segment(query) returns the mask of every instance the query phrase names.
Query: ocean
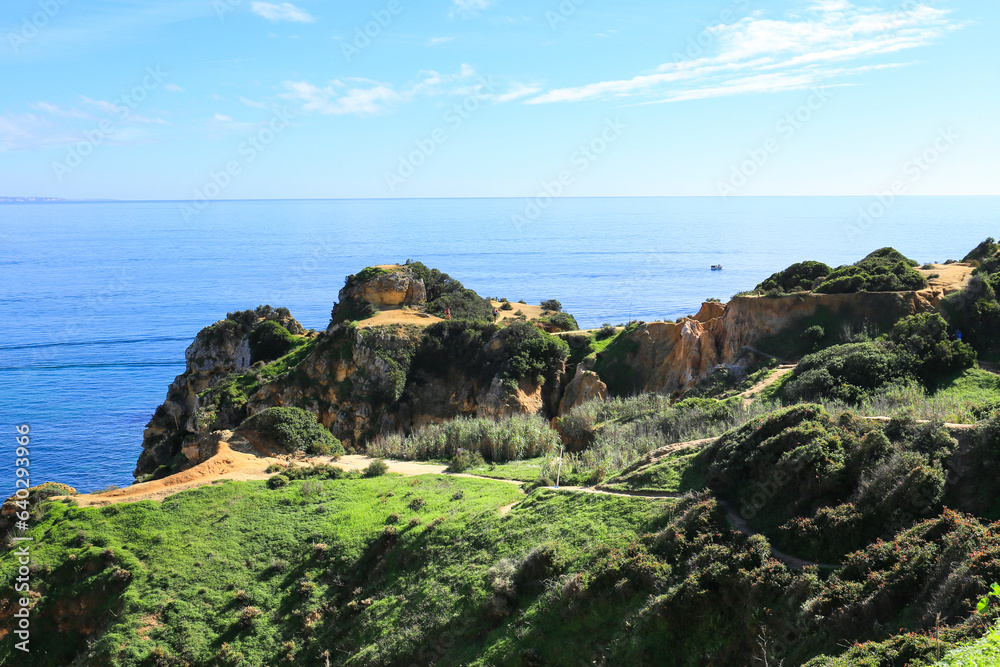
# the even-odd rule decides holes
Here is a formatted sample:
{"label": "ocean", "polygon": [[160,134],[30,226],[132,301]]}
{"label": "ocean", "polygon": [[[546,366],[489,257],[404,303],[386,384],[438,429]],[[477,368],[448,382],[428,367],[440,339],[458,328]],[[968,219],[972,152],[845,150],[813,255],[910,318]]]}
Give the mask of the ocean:
{"label": "ocean", "polygon": [[14,493],[15,426],[27,423],[31,429],[30,482],[59,481],[85,491],[130,484],[145,425],[176,375],[184,372],[184,351],[200,329],[235,311],[266,304],[287,307],[306,328],[324,329],[345,276],[369,265],[418,260],[450,274],[483,295],[537,303],[555,297],[585,328],[631,320],[671,319],[696,312],[704,298],[727,299],[796,261],[815,259],[834,265],[855,262],[874,249],[889,245],[922,262],[959,259],[987,236],[1000,236],[1000,197],[911,197],[884,204],[873,198],[660,198],[556,200],[526,225],[511,220],[525,212],[524,199],[252,201],[214,202],[195,215],[184,216],[177,202],[0,204],[0,311],[4,331],[0,344],[0,496]]}

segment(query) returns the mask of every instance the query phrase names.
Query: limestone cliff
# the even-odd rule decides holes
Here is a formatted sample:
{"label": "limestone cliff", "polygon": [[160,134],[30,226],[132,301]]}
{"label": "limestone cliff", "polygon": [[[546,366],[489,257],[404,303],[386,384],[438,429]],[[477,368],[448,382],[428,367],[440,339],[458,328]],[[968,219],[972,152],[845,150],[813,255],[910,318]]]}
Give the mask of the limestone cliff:
{"label": "limestone cliff", "polygon": [[199,414],[199,395],[223,381],[232,374],[246,371],[250,367],[251,353],[250,336],[256,326],[269,321],[279,323],[290,335],[299,336],[305,334],[305,329],[284,309],[275,309],[265,306],[252,311],[233,312],[224,320],[202,330],[185,352],[187,370],[175,379],[168,389],[166,400],[157,408],[144,433],[142,453],[137,464],[136,476],[150,474],[161,467],[170,465],[179,454],[184,436],[204,432],[206,426],[198,422]]}
{"label": "limestone cliff", "polygon": [[[213,433],[235,429],[247,418],[270,407],[298,407],[311,412],[347,446],[362,447],[375,436],[465,416],[497,418],[517,414],[554,415],[559,407],[566,345],[524,322],[504,327],[486,323],[452,321],[423,326],[400,324],[361,327],[342,316],[357,313],[359,303],[390,309],[401,304],[417,309],[424,298],[423,285],[405,266],[372,271],[349,278],[332,313],[334,322],[324,334],[297,337],[290,351],[281,358],[251,365],[255,328],[266,319],[261,316],[245,324],[227,319],[202,331],[187,352],[188,370],[176,379],[147,428],[135,476],[166,475],[199,463],[209,451]],[[290,316],[279,321],[289,332],[302,330]],[[538,363],[525,365],[527,355]]]}
{"label": "limestone cliff", "polygon": [[[598,361],[595,371],[619,375],[618,393],[656,392],[677,396],[690,389],[716,367],[725,366],[739,372],[756,357],[769,356],[781,359],[795,359],[802,355],[800,333],[810,326],[826,326],[831,336],[843,339],[862,331],[882,331],[899,319],[916,313],[934,311],[943,295],[931,289],[918,292],[831,294],[801,293],[775,297],[746,296],[736,297],[727,304],[705,303],[697,315],[674,322],[645,323],[631,329],[616,346],[621,353],[616,366]],[[620,381],[622,375],[630,376],[627,385]]]}

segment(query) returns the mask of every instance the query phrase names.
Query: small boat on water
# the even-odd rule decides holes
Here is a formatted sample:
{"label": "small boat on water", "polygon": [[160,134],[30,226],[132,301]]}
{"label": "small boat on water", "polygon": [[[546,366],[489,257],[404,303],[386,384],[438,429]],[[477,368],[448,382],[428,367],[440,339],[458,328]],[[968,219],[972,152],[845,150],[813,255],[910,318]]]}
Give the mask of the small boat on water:
{"label": "small boat on water", "polygon": [[720,264],[716,264],[718,265],[712,265],[711,268],[712,271],[719,271],[723,270],[723,266]]}

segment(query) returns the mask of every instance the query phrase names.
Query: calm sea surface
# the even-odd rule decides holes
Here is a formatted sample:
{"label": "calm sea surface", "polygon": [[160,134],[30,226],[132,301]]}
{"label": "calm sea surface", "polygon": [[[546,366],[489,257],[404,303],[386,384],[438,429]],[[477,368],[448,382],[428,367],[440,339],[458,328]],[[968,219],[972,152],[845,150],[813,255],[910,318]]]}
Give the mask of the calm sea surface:
{"label": "calm sea surface", "polygon": [[[499,199],[448,200],[216,202],[188,221],[171,202],[0,205],[0,498],[12,494],[16,425],[26,423],[32,428],[32,482],[59,480],[85,491],[130,483],[145,425],[173,378],[184,370],[184,351],[200,328],[225,317],[227,312],[268,304],[287,307],[308,328],[324,329],[345,276],[369,265],[416,259],[449,273],[482,294],[536,303],[554,297],[586,327],[629,320],[674,318],[695,312],[705,297],[727,298],[794,262],[812,258],[833,265],[854,262],[876,248],[891,245],[921,262],[960,258],[986,236],[1000,236],[1000,198],[974,198],[904,198],[879,217],[858,227],[858,209],[874,203],[868,198],[756,198],[566,199],[557,201],[539,219],[520,229],[511,222],[512,214],[523,213],[524,201]],[[726,266],[722,273],[708,270],[716,262]]]}

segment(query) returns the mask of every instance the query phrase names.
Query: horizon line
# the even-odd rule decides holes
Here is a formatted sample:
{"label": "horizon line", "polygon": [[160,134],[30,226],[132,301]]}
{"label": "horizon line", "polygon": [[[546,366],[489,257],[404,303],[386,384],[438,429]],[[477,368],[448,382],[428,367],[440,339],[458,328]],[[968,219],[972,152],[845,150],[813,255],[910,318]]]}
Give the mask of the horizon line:
{"label": "horizon line", "polygon": [[[210,203],[256,202],[367,201],[439,201],[462,200],[532,200],[531,196],[458,196],[396,197],[286,197],[264,198],[216,199]],[[737,199],[845,198],[872,198],[878,196],[869,194],[809,195],[735,195],[722,197],[718,195],[622,195],[568,196],[558,198],[564,200],[603,199]],[[190,199],[136,199],[82,198],[78,199],[43,196],[0,196],[0,205],[76,204],[85,203],[97,204],[120,203],[172,203],[181,204],[190,203]],[[898,195],[897,199],[977,197],[983,198],[1000,197],[1000,194],[914,194],[912,195]]]}

